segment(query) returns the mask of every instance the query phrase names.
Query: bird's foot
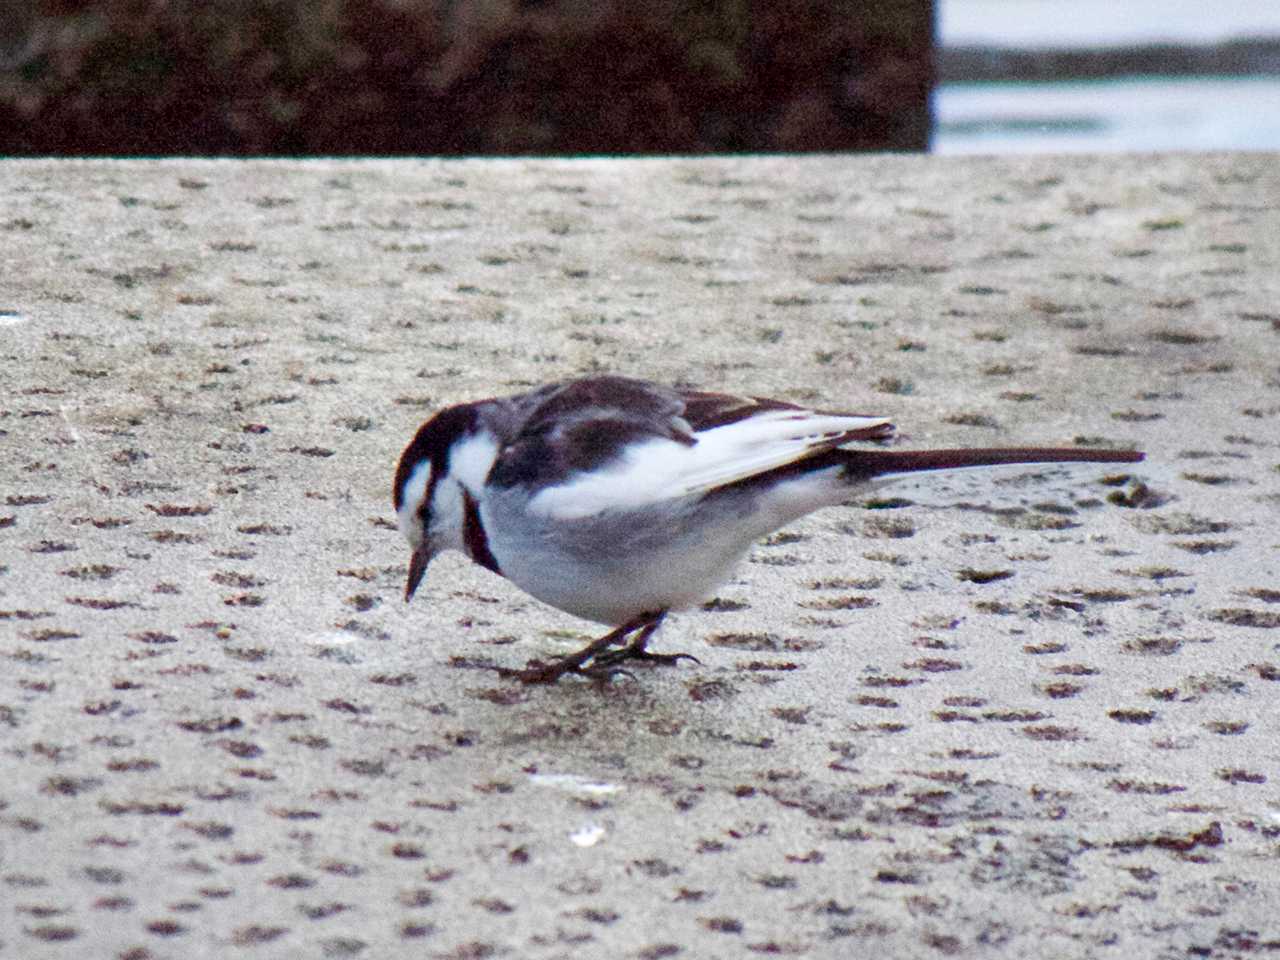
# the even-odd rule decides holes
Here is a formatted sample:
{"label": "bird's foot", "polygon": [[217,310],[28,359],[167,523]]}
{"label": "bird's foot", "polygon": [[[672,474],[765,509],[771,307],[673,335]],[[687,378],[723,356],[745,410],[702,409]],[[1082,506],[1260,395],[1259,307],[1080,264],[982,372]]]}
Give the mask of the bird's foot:
{"label": "bird's foot", "polygon": [[[545,663],[538,660],[530,660],[522,671],[499,667],[499,675],[505,678],[516,679],[525,684],[550,684],[567,674],[575,674],[597,680],[607,680],[619,675],[634,679],[632,673],[618,665],[629,660],[645,661],[658,665],[672,665],[685,658],[700,664],[697,658],[685,653],[661,654],[649,652],[646,648],[647,640],[657,628],[665,615],[665,611],[654,614],[646,614],[622,625],[575,654]],[[635,637],[625,647],[610,649],[633,633]]]}
{"label": "bird's foot", "polygon": [[664,653],[656,653],[643,648],[628,647],[605,652],[594,658],[588,670],[609,669],[616,669],[616,665],[625,661],[638,661],[650,663],[657,666],[670,666],[686,659],[701,666],[701,661],[693,655],[681,652],[668,654]]}
{"label": "bird's foot", "polygon": [[499,676],[508,679],[516,679],[525,684],[552,684],[565,674],[573,674],[599,681],[606,681],[618,677],[636,680],[635,675],[620,665],[623,661],[630,660],[646,661],[658,665],[671,665],[682,659],[689,659],[697,663],[701,661],[689,654],[658,654],[645,651],[629,652],[625,650],[616,650],[603,657],[597,657],[587,662],[579,662],[576,656],[545,663],[536,659],[529,661],[523,670],[498,668]]}
{"label": "bird's foot", "polygon": [[545,663],[536,659],[529,661],[524,669],[498,668],[498,675],[506,679],[515,679],[525,684],[554,684],[562,675],[575,674],[595,679],[606,679],[616,673],[631,675],[621,668],[602,669],[593,662],[589,665],[584,665],[589,658],[574,655]]}

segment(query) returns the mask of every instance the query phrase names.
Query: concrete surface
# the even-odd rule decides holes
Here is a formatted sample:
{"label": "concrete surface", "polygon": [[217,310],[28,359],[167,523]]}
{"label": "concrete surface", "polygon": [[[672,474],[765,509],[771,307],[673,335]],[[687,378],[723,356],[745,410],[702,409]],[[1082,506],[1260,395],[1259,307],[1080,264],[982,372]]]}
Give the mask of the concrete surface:
{"label": "concrete surface", "polygon": [[[7,162],[0,165],[0,955],[6,958],[391,957],[1235,957],[1280,953],[1280,157],[1240,155],[945,160],[901,157],[425,162]],[[1150,453],[1138,470],[1018,468],[902,484],[811,518],[762,545],[708,608],[674,618],[654,646],[696,653],[703,665],[637,672],[637,681],[521,689],[488,669],[570,649],[593,632],[456,557],[436,564],[414,605],[399,601],[408,552],[390,523],[390,472],[416,424],[438,405],[597,368],[890,414],[912,445],[1037,442],[1136,445]]]}

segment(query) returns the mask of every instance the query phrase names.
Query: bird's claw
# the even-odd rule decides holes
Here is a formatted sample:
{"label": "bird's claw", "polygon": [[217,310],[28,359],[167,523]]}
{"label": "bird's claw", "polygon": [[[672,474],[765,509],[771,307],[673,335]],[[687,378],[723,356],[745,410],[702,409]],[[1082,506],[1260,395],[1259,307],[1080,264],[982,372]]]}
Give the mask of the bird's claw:
{"label": "bird's claw", "polygon": [[659,665],[674,665],[683,659],[687,659],[701,666],[701,662],[697,657],[683,652],[670,654],[656,653],[643,649],[624,648],[619,650],[609,651],[596,658],[593,662],[593,667],[613,665],[628,660],[637,660]]}
{"label": "bird's claw", "polygon": [[560,677],[567,674],[575,674],[595,680],[610,680],[617,675],[635,681],[634,673],[618,665],[625,661],[637,660],[659,665],[674,665],[685,658],[700,665],[701,661],[693,655],[685,653],[661,654],[642,649],[624,648],[607,652],[584,661],[571,657],[545,663],[535,659],[529,661],[524,669],[497,668],[498,675],[506,679],[515,679],[525,684],[551,684],[557,682]]}

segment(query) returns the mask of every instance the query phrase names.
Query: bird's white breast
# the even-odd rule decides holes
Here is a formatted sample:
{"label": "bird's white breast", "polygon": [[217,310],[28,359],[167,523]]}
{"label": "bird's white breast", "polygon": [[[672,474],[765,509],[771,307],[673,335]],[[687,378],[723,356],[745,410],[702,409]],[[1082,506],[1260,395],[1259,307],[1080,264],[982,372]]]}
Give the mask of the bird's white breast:
{"label": "bird's white breast", "polygon": [[797,477],[764,490],[706,499],[701,494],[634,508],[614,509],[574,518],[534,513],[518,491],[490,496],[481,506],[481,515],[492,551],[505,577],[536,598],[577,616],[616,626],[643,613],[690,607],[709,597],[731,574],[745,553],[761,537],[811,510],[840,501],[847,491],[832,469]]}

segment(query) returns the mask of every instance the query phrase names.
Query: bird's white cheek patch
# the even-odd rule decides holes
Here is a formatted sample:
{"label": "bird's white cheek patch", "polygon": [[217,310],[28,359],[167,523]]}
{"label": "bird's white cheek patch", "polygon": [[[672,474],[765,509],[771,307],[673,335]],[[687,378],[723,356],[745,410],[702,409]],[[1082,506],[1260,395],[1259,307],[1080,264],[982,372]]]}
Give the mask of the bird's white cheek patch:
{"label": "bird's white cheek patch", "polygon": [[423,462],[414,469],[404,487],[400,509],[397,515],[397,522],[399,530],[409,543],[416,548],[421,542],[423,532],[417,516],[431,477],[431,463]]}
{"label": "bird's white cheek patch", "polygon": [[448,470],[455,480],[474,493],[481,490],[498,454],[498,444],[496,438],[485,429],[469,437],[456,445],[450,454]]}

